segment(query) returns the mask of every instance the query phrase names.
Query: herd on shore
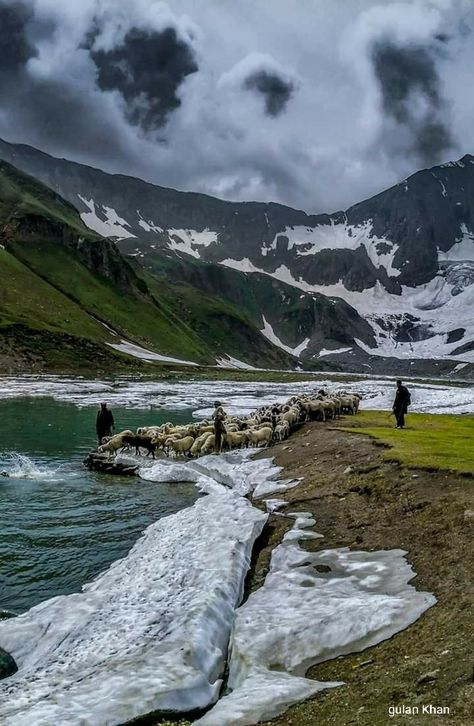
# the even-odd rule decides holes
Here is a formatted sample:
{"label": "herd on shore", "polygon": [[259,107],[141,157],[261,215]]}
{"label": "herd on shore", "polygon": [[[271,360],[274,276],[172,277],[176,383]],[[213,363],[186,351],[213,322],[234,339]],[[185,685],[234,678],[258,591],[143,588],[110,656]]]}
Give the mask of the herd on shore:
{"label": "herd on shore", "polygon": [[329,419],[337,419],[343,414],[357,414],[362,396],[357,393],[340,392],[334,395],[328,395],[323,389],[311,394],[293,397],[283,404],[277,403],[259,408],[247,416],[227,415],[219,401],[215,403],[215,410],[212,418],[185,425],[175,425],[169,423],[153,426],[139,427],[136,432],[126,430],[111,436],[103,437],[98,448],[99,453],[111,456],[123,451],[135,449],[135,454],[139,455],[143,451],[155,458],[156,451],[170,457],[196,457],[225,450],[246,447],[264,447],[274,442],[285,440],[296,427],[309,420],[325,421]]}

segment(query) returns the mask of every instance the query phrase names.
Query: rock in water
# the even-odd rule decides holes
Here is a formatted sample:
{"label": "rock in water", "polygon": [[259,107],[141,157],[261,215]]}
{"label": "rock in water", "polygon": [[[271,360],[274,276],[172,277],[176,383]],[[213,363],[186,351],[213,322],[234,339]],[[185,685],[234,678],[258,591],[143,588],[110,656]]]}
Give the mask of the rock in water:
{"label": "rock in water", "polygon": [[2,679],[10,676],[17,672],[18,667],[13,657],[8,653],[0,647],[0,679]]}
{"label": "rock in water", "polygon": [[17,614],[11,611],[5,610],[0,609],[0,620],[8,619],[11,618],[16,617]]}

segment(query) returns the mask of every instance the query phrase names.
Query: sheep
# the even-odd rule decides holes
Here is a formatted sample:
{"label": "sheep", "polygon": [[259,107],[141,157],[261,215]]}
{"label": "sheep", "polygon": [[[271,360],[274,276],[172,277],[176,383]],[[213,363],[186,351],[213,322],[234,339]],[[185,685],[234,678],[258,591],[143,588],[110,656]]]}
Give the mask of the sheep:
{"label": "sheep", "polygon": [[[279,403],[260,407],[248,416],[227,416],[225,422],[226,432],[222,440],[225,448],[232,449],[251,444],[256,447],[269,445],[272,440],[283,441],[296,426],[309,419],[325,420],[338,417],[343,413],[357,414],[361,395],[342,390],[330,396],[325,390],[319,389],[302,396],[293,396],[284,404]],[[191,456],[205,455],[215,449],[214,425],[212,421],[205,419],[186,425],[174,425],[169,422],[160,426],[140,427],[137,431],[137,436],[144,436],[148,444],[149,453],[154,453],[154,449],[162,447],[169,456],[173,451],[176,456],[184,454]],[[111,445],[107,442],[103,444],[103,451],[114,451],[121,447],[114,436]],[[133,444],[138,439],[126,437],[122,444]]]}
{"label": "sheep", "polygon": [[199,425],[198,431],[198,435],[200,435],[204,433],[213,433],[215,427],[211,424],[209,425],[205,424],[207,425]]}
{"label": "sheep", "polygon": [[185,454],[189,452],[194,442],[194,436],[188,436],[187,437],[178,439],[170,438],[165,442],[165,446],[174,451],[176,455],[181,454]]}
{"label": "sheep", "polygon": [[215,447],[215,436],[214,434],[210,434],[204,442],[200,450],[201,455],[205,455],[213,451]]}
{"label": "sheep", "polygon": [[248,433],[244,431],[231,431],[227,430],[223,437],[224,444],[228,446],[229,449],[234,448],[239,448],[244,444],[248,447]]}
{"label": "sheep", "polygon": [[163,430],[163,426],[157,426],[159,425],[155,426],[137,427],[136,434],[140,436],[141,435],[151,435],[155,433],[161,433]]}
{"label": "sheep", "polygon": [[213,434],[208,431],[206,431],[195,439],[190,451],[191,455],[195,456],[201,452],[201,449],[206,440]]}
{"label": "sheep", "polygon": [[101,444],[98,448],[98,453],[103,453],[108,452],[109,457],[124,447],[123,436],[135,436],[134,431],[126,430],[114,435],[105,444]]}
{"label": "sheep", "polygon": [[288,421],[283,421],[282,423],[278,423],[275,428],[274,432],[274,436],[275,440],[281,441],[285,439],[289,436],[290,431],[290,427]]}
{"label": "sheep", "polygon": [[141,447],[147,449],[147,456],[152,455],[153,459],[155,459],[155,451],[158,445],[156,440],[154,437],[153,439],[147,436],[141,435],[123,435],[123,441],[124,445],[135,446],[135,454],[139,455]]}
{"label": "sheep", "polygon": [[324,421],[326,420],[326,415],[324,407],[322,401],[314,399],[310,399],[306,405],[310,420],[315,418]]}
{"label": "sheep", "polygon": [[346,413],[353,414],[354,414],[355,406],[354,400],[352,396],[348,395],[341,397],[340,402],[341,400],[341,411]]}
{"label": "sheep", "polygon": [[272,438],[272,429],[269,427],[265,427],[260,429],[250,429],[248,432],[248,437],[249,443],[254,444],[256,448],[261,445],[267,445],[271,442]]}

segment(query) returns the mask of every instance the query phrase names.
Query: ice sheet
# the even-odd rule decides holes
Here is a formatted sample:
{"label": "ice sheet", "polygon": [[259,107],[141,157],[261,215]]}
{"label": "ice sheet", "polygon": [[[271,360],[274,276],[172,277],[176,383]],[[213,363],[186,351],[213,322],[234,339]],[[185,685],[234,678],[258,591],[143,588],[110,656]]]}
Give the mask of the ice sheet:
{"label": "ice sheet", "polygon": [[[44,375],[0,376],[0,400],[26,396],[37,397],[47,397],[81,406],[96,406],[104,399],[112,406],[124,406],[144,409],[143,425],[155,423],[153,410],[180,411],[184,409],[192,409],[196,418],[204,418],[212,413],[214,400],[222,400],[226,412],[238,415],[249,413],[260,406],[288,400],[291,396],[306,393],[323,388],[329,392],[344,390],[357,391],[363,395],[362,408],[370,409],[391,410],[395,392],[394,379],[381,376],[338,376],[338,380],[333,380],[331,376],[323,377],[319,374],[314,376],[314,380],[290,382],[195,381],[178,382],[160,381],[123,377],[111,380],[92,380],[81,377]],[[412,395],[411,411],[438,413],[474,413],[474,401],[471,384],[452,386],[445,383],[429,383],[419,379],[405,379]]]}
{"label": "ice sheet", "polygon": [[0,722],[5,726],[76,724],[91,726],[116,725],[156,709],[184,711],[205,706],[217,699],[226,659],[228,642],[235,609],[240,600],[253,544],[268,515],[253,507],[248,500],[221,486],[218,492],[198,500],[193,506],[151,525],[129,554],[84,588],[83,592],[51,599],[14,619],[0,623],[0,645],[14,656],[19,666],[18,674],[0,683]]}
{"label": "ice sheet", "polygon": [[230,693],[222,698],[195,726],[244,726],[274,717],[285,711],[290,704],[303,700],[326,688],[342,685],[336,682],[319,682],[302,677],[310,665],[345,654],[362,650],[392,636],[412,623],[437,600],[430,593],[418,592],[408,583],[415,574],[404,558],[405,552],[398,550],[373,552],[351,551],[347,548],[309,552],[300,548],[298,541],[308,534],[307,527],[315,523],[308,514],[298,514],[294,527],[272,554],[270,571],[262,587],[250,595],[248,599],[237,611],[231,642],[228,686]]}

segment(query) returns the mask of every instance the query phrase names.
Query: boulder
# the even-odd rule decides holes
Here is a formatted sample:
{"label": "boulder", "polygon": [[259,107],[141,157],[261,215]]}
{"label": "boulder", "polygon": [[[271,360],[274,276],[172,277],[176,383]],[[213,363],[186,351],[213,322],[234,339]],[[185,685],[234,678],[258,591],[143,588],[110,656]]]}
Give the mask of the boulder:
{"label": "boulder", "polygon": [[0,647],[0,679],[6,678],[12,675],[18,671],[18,667],[13,657],[7,652]]}

